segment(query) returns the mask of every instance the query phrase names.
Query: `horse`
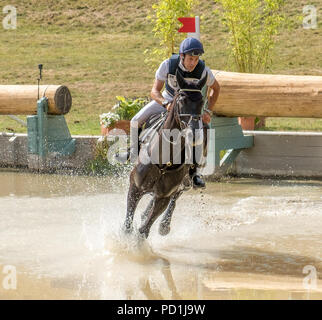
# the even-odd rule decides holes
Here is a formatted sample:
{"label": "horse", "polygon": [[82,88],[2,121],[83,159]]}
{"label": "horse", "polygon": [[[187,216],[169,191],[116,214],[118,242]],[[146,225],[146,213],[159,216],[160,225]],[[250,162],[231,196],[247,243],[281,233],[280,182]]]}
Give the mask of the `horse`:
{"label": "horse", "polygon": [[[204,129],[202,120],[203,98],[201,90],[206,82],[206,76],[195,83],[184,79],[177,70],[176,75],[179,88],[171,104],[170,110],[167,114],[162,126],[145,147],[140,149],[138,160],[130,174],[130,184],[127,197],[127,211],[123,229],[127,233],[132,232],[134,214],[138,204],[143,195],[148,194],[152,194],[152,199],[141,217],[142,224],[138,230],[140,235],[144,238],[148,238],[151,227],[156,219],[168,208],[160,224],[159,233],[165,236],[170,230],[170,222],[175,206],[176,201],[180,196],[184,190],[192,186],[192,182],[189,176],[189,171],[195,164],[190,161],[186,161],[187,152],[189,156],[197,145],[201,146],[203,155],[207,146],[204,142]],[[170,156],[166,162],[162,161],[164,155],[163,144],[164,140],[168,142],[170,146]],[[179,133],[178,137],[174,143],[174,137],[167,137],[166,133],[175,131]],[[157,161],[152,162],[153,154]],[[184,133],[190,133],[190,139]]]}

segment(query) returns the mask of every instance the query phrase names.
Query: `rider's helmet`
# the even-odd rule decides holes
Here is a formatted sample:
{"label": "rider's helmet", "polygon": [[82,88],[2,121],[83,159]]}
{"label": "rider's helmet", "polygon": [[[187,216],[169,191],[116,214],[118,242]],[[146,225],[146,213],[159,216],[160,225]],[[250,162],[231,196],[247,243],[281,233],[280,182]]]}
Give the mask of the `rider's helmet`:
{"label": "rider's helmet", "polygon": [[179,50],[179,53],[192,55],[193,56],[199,56],[203,54],[204,52],[203,46],[201,42],[197,39],[192,37],[188,37],[181,42]]}

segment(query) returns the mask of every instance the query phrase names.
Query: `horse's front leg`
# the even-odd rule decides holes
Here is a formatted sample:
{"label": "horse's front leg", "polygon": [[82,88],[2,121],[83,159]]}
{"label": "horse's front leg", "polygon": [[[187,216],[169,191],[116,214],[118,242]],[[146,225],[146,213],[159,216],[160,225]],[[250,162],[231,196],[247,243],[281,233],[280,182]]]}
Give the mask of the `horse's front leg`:
{"label": "horse's front leg", "polygon": [[123,230],[127,233],[131,232],[133,229],[133,221],[134,215],[137,205],[143,194],[142,193],[138,188],[134,182],[131,182],[128,193],[127,200],[127,212],[125,222],[123,228]]}
{"label": "horse's front leg", "polygon": [[147,238],[149,234],[151,226],[152,226],[154,222],[164,210],[165,210],[169,203],[170,199],[170,197],[165,197],[167,198],[155,198],[154,201],[153,206],[148,216],[143,225],[139,228],[139,232],[144,235],[145,238]]}
{"label": "horse's front leg", "polygon": [[141,218],[141,223],[143,224],[151,212],[153,207],[154,202],[154,198],[152,198],[149,203],[145,211],[142,213]]}
{"label": "horse's front leg", "polygon": [[176,204],[177,199],[180,197],[183,192],[183,190],[179,190],[173,197],[172,195],[170,202],[164,215],[163,216],[161,221],[159,225],[159,234],[163,236],[167,235],[170,231],[170,228],[171,220]]}

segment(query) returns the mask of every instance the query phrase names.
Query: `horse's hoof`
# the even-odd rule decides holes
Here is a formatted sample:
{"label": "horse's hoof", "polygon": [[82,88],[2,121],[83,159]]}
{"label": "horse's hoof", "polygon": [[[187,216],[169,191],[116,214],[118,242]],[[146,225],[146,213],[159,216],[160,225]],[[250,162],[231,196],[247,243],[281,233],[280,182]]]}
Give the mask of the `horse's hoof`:
{"label": "horse's hoof", "polygon": [[140,236],[144,237],[146,240],[148,237],[149,233],[150,232],[142,228],[140,228],[139,231]]}
{"label": "horse's hoof", "polygon": [[133,228],[131,227],[129,227],[125,225],[123,225],[122,230],[122,232],[126,235],[131,234],[133,232]]}
{"label": "horse's hoof", "polygon": [[164,224],[160,223],[159,228],[159,234],[163,236],[165,236],[169,234],[170,230],[170,226],[168,224]]}

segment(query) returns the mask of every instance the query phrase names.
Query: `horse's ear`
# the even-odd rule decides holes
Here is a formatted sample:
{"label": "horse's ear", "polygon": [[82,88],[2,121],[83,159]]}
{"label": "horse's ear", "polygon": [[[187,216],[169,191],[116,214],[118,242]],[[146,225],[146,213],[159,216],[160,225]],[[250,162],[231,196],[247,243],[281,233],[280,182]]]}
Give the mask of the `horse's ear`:
{"label": "horse's ear", "polygon": [[186,82],[182,75],[181,74],[178,70],[177,68],[176,73],[176,77],[178,84],[181,89],[185,88],[186,84]]}
{"label": "horse's ear", "polygon": [[207,73],[202,79],[198,81],[197,85],[196,85],[199,90],[201,90],[204,86],[206,84],[207,78]]}

